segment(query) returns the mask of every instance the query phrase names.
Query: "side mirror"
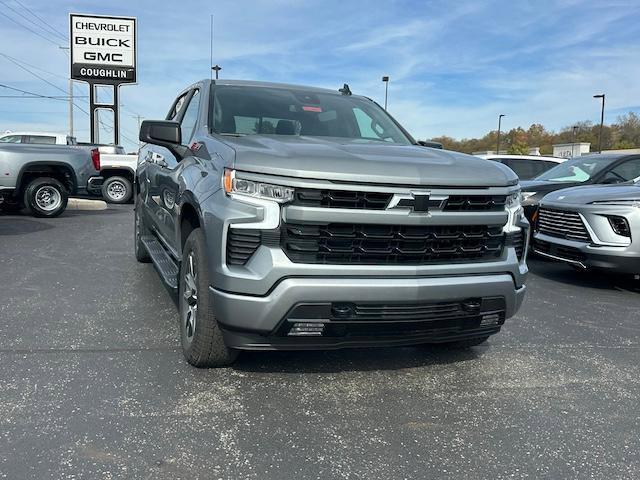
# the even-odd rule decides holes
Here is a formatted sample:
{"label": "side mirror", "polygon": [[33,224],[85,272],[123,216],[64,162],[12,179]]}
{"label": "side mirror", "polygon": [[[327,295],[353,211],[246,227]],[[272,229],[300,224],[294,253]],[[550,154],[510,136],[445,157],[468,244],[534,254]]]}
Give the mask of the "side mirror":
{"label": "side mirror", "polygon": [[424,141],[418,140],[417,143],[418,145],[426,147],[441,149],[443,149],[443,145],[442,144],[438,142],[428,141]]}
{"label": "side mirror", "polygon": [[143,142],[160,146],[167,148],[179,161],[187,155],[189,149],[181,144],[181,133],[180,124],[174,121],[144,120],[141,125],[139,135],[139,140]]}

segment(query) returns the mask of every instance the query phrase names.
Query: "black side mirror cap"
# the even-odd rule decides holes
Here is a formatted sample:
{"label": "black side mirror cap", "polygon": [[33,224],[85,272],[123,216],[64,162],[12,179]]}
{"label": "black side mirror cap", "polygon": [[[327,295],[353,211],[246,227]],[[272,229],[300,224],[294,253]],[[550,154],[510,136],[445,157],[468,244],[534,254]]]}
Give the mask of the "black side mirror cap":
{"label": "black side mirror cap", "polygon": [[426,147],[441,149],[443,149],[443,145],[441,143],[432,141],[424,141],[418,140],[417,143],[418,145]]}
{"label": "black side mirror cap", "polygon": [[184,158],[188,152],[188,148],[181,144],[181,128],[178,122],[162,120],[144,120],[141,125],[139,135],[139,140],[145,143],[157,145],[167,148],[178,160]]}

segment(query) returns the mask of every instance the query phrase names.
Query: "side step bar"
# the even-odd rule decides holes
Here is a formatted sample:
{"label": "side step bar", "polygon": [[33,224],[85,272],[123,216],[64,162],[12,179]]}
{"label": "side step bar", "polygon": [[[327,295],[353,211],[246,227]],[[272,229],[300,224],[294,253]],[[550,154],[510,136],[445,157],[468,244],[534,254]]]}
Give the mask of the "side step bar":
{"label": "side step bar", "polygon": [[149,254],[154,265],[160,274],[167,286],[174,290],[178,290],[178,281],[179,269],[176,263],[167,252],[159,241],[153,235],[145,235],[141,237],[141,239]]}

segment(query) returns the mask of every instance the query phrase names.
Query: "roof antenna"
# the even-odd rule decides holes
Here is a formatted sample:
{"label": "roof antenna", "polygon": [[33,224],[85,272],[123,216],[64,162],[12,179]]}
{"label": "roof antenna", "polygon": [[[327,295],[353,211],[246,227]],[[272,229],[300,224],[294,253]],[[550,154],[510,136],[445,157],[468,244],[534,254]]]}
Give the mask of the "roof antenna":
{"label": "roof antenna", "polygon": [[352,93],[347,83],[344,83],[343,88],[342,88],[338,90],[342,95],[346,95],[351,96],[352,94]]}

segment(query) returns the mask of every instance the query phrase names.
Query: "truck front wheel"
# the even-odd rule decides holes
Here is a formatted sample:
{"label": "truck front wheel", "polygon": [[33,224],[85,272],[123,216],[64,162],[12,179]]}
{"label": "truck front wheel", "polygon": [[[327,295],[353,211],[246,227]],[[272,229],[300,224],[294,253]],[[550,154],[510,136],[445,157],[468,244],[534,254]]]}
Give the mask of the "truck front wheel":
{"label": "truck front wheel", "polygon": [[234,362],[238,355],[238,350],[229,349],[225,344],[223,336],[214,313],[209,287],[210,283],[204,236],[200,228],[196,228],[190,234],[185,242],[180,269],[179,291],[180,332],[183,352],[186,359],[191,365],[198,367],[216,367],[227,366]]}
{"label": "truck front wheel", "polygon": [[24,205],[35,217],[55,217],[61,214],[66,208],[68,200],[68,194],[63,184],[54,178],[46,177],[40,177],[33,180],[27,185],[24,195]]}
{"label": "truck front wheel", "polygon": [[127,178],[119,176],[112,176],[105,180],[102,186],[102,194],[104,199],[109,203],[120,204],[126,203],[132,198],[132,184]]}

